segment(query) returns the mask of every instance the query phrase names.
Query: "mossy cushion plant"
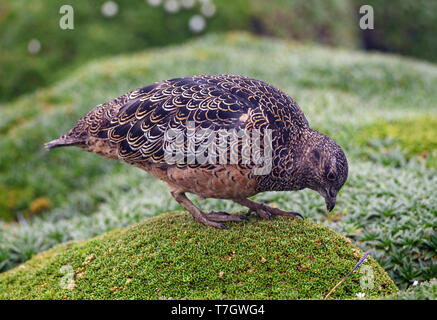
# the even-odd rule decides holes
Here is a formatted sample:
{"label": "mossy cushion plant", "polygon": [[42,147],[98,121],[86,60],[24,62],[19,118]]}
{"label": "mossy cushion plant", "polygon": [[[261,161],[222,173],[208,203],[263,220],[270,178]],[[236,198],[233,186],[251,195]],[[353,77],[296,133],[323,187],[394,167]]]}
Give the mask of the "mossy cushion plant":
{"label": "mossy cushion plant", "polygon": [[[253,217],[249,223],[229,223],[229,230],[219,230],[200,226],[186,212],[173,212],[154,217],[127,228],[115,230],[94,239],[63,244],[36,256],[24,264],[0,275],[0,299],[272,299],[323,298],[338,281],[351,270],[364,253],[354,246],[349,240],[326,227],[307,220],[284,218],[275,218],[269,221],[263,221]],[[370,267],[373,273],[373,288],[360,288],[360,278],[365,275],[357,271],[333,292],[330,298],[339,299],[356,298],[358,293],[365,293],[367,297],[382,297],[396,292],[397,288],[384,270],[371,257],[362,265]]]}

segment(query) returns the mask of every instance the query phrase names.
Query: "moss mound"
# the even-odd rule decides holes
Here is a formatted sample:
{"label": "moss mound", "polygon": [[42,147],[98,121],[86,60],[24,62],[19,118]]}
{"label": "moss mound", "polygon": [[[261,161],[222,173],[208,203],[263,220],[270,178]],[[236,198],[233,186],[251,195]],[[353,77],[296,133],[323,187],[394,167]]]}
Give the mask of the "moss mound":
{"label": "moss mound", "polygon": [[[249,223],[231,223],[228,230],[218,230],[204,227],[193,221],[192,217],[184,211],[160,215],[127,228],[116,230],[94,239],[63,244],[36,256],[22,265],[0,275],[0,299],[179,299],[276,299],[323,298],[338,281],[353,268],[363,253],[347,239],[326,227],[307,220],[303,221],[284,218],[275,218],[270,221],[262,221],[253,217]],[[387,274],[374,259],[370,258],[363,264],[372,267],[374,284],[372,289],[361,289],[360,284],[361,272],[357,271],[333,293],[332,298],[355,298],[358,292],[365,292],[367,297],[382,297],[396,292],[397,288]]]}

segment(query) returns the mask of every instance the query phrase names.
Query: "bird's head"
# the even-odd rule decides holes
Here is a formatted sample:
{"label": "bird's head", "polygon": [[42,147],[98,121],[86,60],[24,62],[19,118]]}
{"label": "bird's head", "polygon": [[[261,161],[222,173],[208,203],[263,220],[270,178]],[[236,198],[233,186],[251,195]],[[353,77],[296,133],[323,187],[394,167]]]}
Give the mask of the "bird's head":
{"label": "bird's head", "polygon": [[305,175],[306,187],[310,188],[318,192],[324,197],[326,205],[328,211],[332,211],[336,203],[337,194],[340,190],[346,181],[348,176],[348,163],[345,155],[341,147],[328,137],[312,129],[305,144],[305,150],[303,155],[305,164]]}

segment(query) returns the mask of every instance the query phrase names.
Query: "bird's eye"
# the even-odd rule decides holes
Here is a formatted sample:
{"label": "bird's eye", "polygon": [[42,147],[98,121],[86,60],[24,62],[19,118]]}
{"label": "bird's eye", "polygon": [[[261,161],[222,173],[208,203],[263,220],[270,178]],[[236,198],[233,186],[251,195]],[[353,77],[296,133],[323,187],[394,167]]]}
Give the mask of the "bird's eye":
{"label": "bird's eye", "polygon": [[314,149],[313,152],[314,157],[318,162],[320,159],[320,152],[319,154],[318,150]]}
{"label": "bird's eye", "polygon": [[336,178],[336,176],[334,172],[330,171],[329,171],[327,175],[327,179],[330,181],[334,181]]}
{"label": "bird's eye", "polygon": [[335,189],[332,187],[329,189],[329,193],[330,197],[335,197],[337,193]]}

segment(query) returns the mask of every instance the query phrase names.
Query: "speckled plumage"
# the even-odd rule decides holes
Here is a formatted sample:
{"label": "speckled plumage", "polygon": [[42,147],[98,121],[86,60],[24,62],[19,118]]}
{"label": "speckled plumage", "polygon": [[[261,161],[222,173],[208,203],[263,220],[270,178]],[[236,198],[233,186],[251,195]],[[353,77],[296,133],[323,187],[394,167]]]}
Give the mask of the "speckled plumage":
{"label": "speckled plumage", "polygon": [[[329,138],[311,129],[301,109],[287,94],[264,82],[236,75],[203,75],[162,81],[134,91],[96,107],[81,119],[70,132],[58,139],[47,144],[48,148],[70,145],[74,145],[111,159],[120,159],[143,169],[169,184],[172,195],[200,222],[217,227],[222,227],[221,221],[239,221],[242,217],[216,213],[204,214],[185,197],[186,191],[204,198],[210,197],[233,200],[248,207],[263,217],[268,217],[272,214],[292,215],[296,214],[254,203],[246,198],[263,191],[275,191],[298,190],[308,187],[317,191],[325,197],[328,208],[333,207],[332,201],[347,178],[347,161],[341,148]],[[194,122],[196,129],[209,129],[215,132],[222,130],[244,130],[249,133],[258,130],[261,134],[261,151],[264,151],[263,136],[267,129],[271,129],[272,155],[272,167],[268,174],[253,175],[254,163],[245,163],[239,158],[237,163],[231,165],[228,152],[227,164],[191,163],[168,164],[165,160],[164,150],[169,142],[165,138],[165,133],[170,129],[181,130],[187,138],[187,125]],[[198,141],[191,147],[185,142],[178,147],[186,153],[193,149],[198,152],[202,141]],[[242,151],[242,142],[238,141],[234,147]]]}

